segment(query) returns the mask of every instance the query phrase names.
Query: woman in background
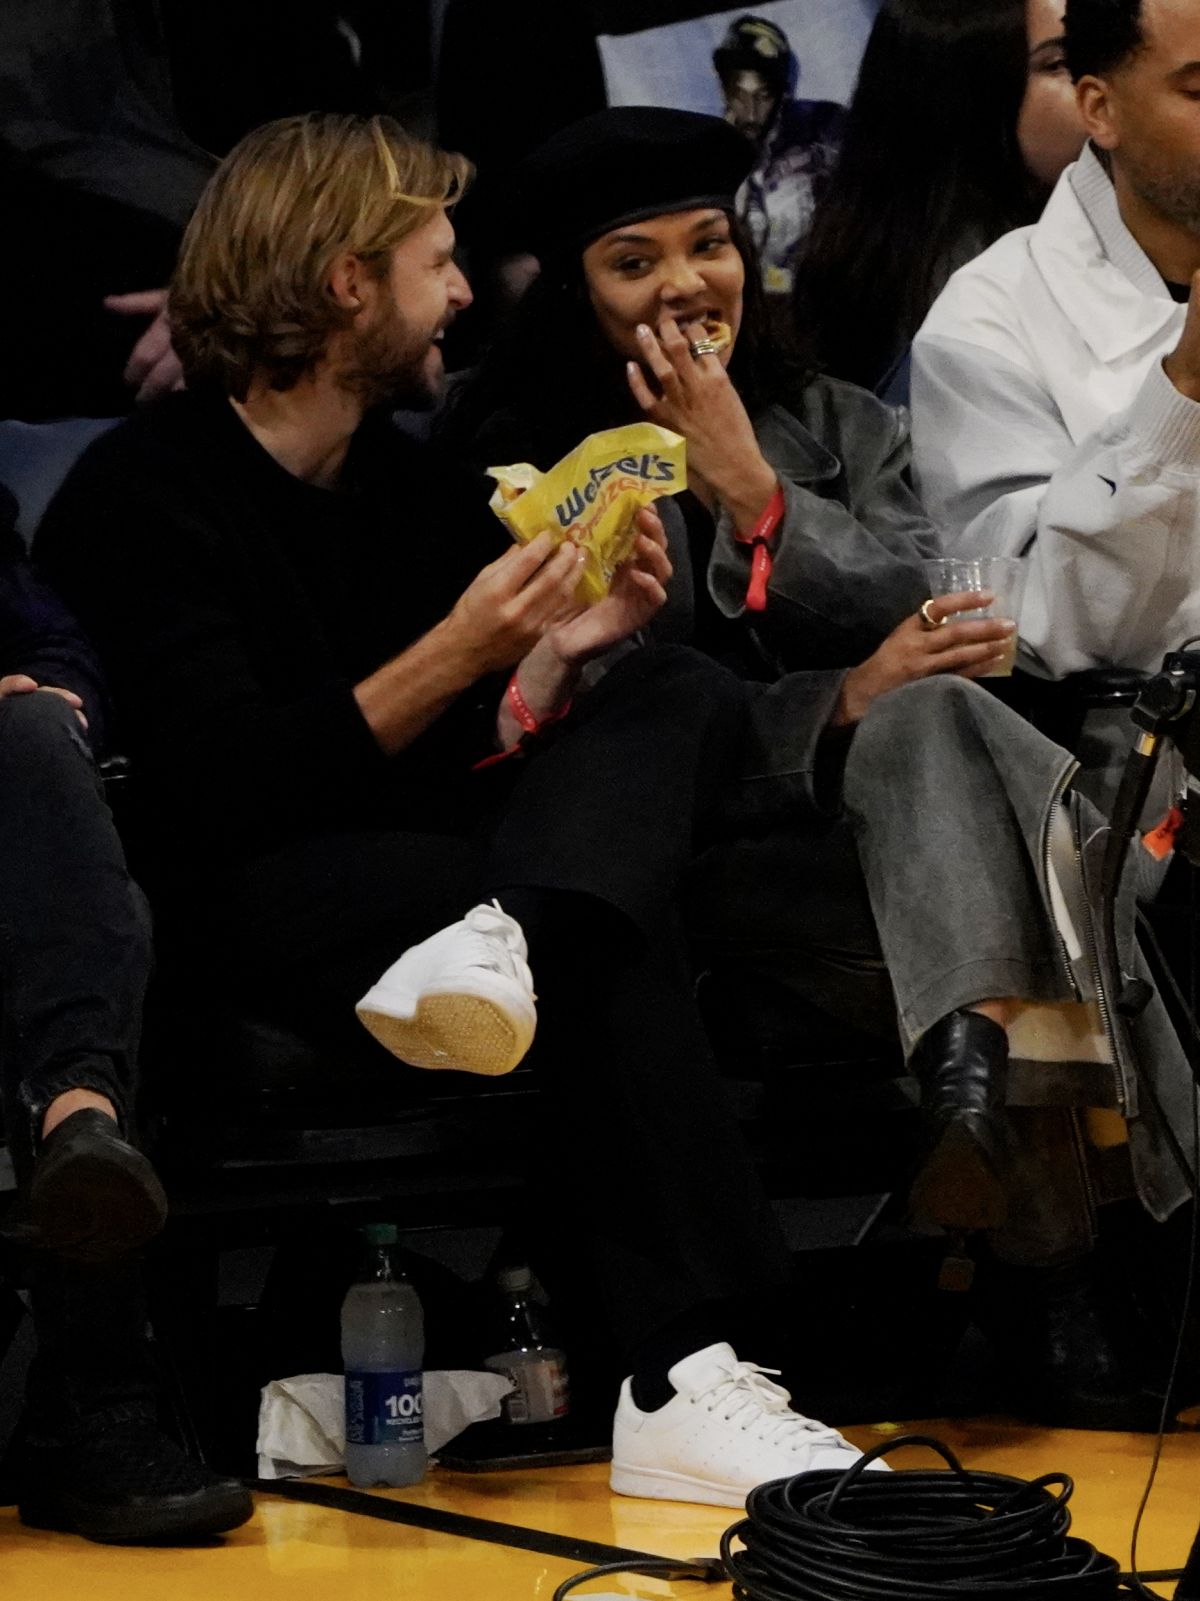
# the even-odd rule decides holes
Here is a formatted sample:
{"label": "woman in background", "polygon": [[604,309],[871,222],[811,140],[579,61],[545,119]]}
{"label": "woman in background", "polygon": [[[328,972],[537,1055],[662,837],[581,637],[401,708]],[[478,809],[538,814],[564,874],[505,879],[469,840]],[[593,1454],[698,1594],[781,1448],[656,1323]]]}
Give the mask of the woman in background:
{"label": "woman in background", "polygon": [[950,274],[1008,231],[1035,221],[1061,172],[1082,149],[1084,136],[1063,54],[1060,0],[899,0],[884,0],[865,51],[839,161],[821,201],[796,274],[793,307],[797,334],[806,355],[826,372],[873,390],[892,403],[907,403],[909,344]]}

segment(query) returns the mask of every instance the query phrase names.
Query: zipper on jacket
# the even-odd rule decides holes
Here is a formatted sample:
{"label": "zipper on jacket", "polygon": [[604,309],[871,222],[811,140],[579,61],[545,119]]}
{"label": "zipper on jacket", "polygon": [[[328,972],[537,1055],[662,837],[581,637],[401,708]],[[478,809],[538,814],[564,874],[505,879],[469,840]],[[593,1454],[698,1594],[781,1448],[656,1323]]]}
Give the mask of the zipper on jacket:
{"label": "zipper on jacket", "polygon": [[1062,875],[1053,872],[1056,825],[1069,830],[1074,882],[1083,903],[1070,917],[1078,938],[1092,994],[1085,997],[1050,898],[1051,918],[1064,962],[1077,998],[1094,1000],[1111,1058],[1119,1110],[1126,1118],[1137,1110],[1131,1107],[1120,1045],[1117,1039],[1103,976],[1093,919],[1087,901],[1081,848],[1076,818],[1064,802],[1063,795],[1072,774],[1068,773],[1047,814],[1044,842],[1044,865],[1048,888],[1053,876],[1066,904],[1068,887]]}
{"label": "zipper on jacket", "polygon": [[[1122,1115],[1128,1116],[1130,1111],[1120,1050],[1110,1012],[1100,962],[1093,919],[1088,915],[1084,932],[1084,940],[1090,964],[1098,1011],[1113,1059],[1119,1107]],[[1074,856],[1080,878],[1080,884],[1084,884],[1082,851],[1078,838],[1077,820],[1070,821]],[[1114,953],[1117,957],[1119,964],[1119,953]]]}
{"label": "zipper on jacket", "polygon": [[1061,895],[1062,886],[1053,864],[1055,822],[1060,818],[1066,791],[1077,769],[1077,764],[1072,764],[1063,775],[1047,806],[1042,828],[1042,869],[1044,893],[1050,924],[1054,931],[1063,971],[1078,1002],[1085,999],[1075,968],[1075,964],[1056,912],[1052,886],[1057,884]]}

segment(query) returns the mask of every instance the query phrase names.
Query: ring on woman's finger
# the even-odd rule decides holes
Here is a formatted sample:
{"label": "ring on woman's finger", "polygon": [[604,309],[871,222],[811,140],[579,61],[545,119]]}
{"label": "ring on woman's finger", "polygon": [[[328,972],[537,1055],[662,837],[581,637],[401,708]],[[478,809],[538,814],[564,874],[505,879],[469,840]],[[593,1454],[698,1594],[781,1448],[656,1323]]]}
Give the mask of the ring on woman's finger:
{"label": "ring on woman's finger", "polygon": [[933,601],[932,597],[923,602],[919,609],[918,615],[921,628],[925,631],[935,631],[945,624],[946,619],[934,617],[930,611]]}
{"label": "ring on woman's finger", "polygon": [[689,343],[689,351],[694,360],[703,356],[716,355],[723,347],[722,343],[710,338],[706,338]]}

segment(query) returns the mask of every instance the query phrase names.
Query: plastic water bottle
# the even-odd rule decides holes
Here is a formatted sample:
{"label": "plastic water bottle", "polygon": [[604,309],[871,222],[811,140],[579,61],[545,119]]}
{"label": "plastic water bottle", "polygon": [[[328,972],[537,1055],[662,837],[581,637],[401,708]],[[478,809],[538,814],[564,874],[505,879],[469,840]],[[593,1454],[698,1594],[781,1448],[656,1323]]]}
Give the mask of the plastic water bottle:
{"label": "plastic water bottle", "polygon": [[501,1402],[505,1421],[516,1424],[546,1424],[565,1417],[569,1411],[569,1384],[565,1353],[552,1342],[540,1307],[531,1299],[532,1273],[526,1265],[502,1270],[496,1279],[503,1299],[501,1349],[485,1360],[485,1367],[511,1377],[515,1389]]}
{"label": "plastic water bottle", "polygon": [[415,1290],[395,1265],[391,1252],[398,1235],[394,1225],[374,1224],[362,1229],[369,1246],[363,1272],[347,1293],[341,1312],[342,1348],[345,1376],[346,1437],[346,1469],[351,1482],[357,1487],[410,1485],[421,1481],[427,1466],[423,1421],[422,1365],[424,1353],[423,1311]]}

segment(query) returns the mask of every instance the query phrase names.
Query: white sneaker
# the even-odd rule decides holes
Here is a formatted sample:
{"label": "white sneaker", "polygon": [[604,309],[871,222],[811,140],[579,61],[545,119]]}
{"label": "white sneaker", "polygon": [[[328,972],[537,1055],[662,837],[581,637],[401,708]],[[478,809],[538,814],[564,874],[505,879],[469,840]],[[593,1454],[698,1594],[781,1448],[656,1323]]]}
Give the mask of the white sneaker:
{"label": "white sneaker", "polygon": [[395,1056],[414,1066],[501,1075],[516,1067],[529,1049],[536,1027],[535,1001],[525,939],[519,924],[494,903],[475,907],[461,920],[409,949],[382,976],[356,1006],[357,1015],[373,1036]]}
{"label": "white sneaker", "polygon": [[[643,1413],[632,1400],[630,1379],[625,1380],[616,1412],[610,1485],[617,1494],[741,1508],[749,1491],[758,1484],[812,1470],[849,1468],[862,1454],[833,1429],[791,1410],[789,1393],[764,1375],[773,1372],[739,1360],[730,1345],[718,1342],[686,1358],[670,1369],[668,1376],[677,1396],[657,1411]],[[870,1467],[887,1469],[881,1460]]]}

